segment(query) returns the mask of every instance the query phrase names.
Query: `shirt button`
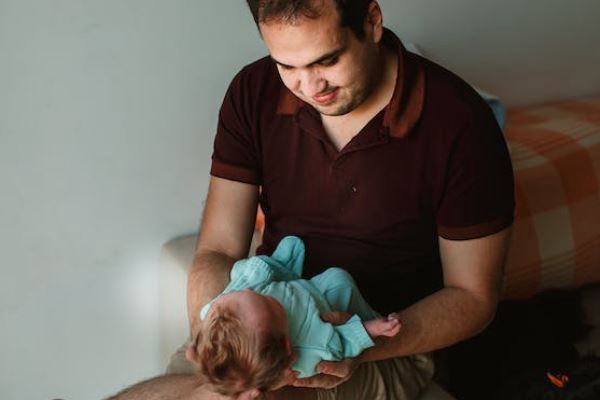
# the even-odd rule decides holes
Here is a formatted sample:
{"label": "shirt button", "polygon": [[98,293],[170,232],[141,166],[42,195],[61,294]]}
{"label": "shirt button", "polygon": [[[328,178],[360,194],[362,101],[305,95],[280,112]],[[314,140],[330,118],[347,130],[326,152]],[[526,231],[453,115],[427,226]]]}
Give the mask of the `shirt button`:
{"label": "shirt button", "polygon": [[358,191],[356,187],[357,186],[353,186],[352,185],[351,190],[355,193]]}

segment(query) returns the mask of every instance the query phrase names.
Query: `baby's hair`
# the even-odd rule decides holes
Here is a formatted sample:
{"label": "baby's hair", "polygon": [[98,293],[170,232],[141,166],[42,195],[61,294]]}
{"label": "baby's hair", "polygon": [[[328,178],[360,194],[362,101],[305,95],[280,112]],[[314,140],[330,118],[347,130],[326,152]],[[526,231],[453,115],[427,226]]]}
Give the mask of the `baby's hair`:
{"label": "baby's hair", "polygon": [[259,337],[257,332],[249,332],[243,325],[240,319],[231,309],[215,304],[212,317],[204,321],[208,323],[198,334],[193,345],[196,352],[195,358],[198,365],[198,371],[202,378],[209,383],[213,391],[226,396],[236,397],[243,392],[250,389],[256,389],[260,392],[265,392],[272,388],[280,379],[284,370],[289,366],[292,360],[287,350],[284,336],[278,336],[263,334]]}

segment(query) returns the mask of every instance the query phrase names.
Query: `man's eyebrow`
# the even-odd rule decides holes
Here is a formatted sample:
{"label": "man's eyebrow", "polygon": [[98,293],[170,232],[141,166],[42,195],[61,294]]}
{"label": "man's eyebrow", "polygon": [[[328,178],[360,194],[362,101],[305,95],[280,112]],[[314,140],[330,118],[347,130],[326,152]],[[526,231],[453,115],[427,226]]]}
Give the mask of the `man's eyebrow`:
{"label": "man's eyebrow", "polygon": [[[345,51],[347,46],[344,43],[344,45],[322,56],[306,65],[308,67],[321,62],[330,58],[333,58],[340,55],[341,54]],[[275,63],[284,67],[291,68],[296,68],[278,61],[274,58],[271,55],[271,58]]]}

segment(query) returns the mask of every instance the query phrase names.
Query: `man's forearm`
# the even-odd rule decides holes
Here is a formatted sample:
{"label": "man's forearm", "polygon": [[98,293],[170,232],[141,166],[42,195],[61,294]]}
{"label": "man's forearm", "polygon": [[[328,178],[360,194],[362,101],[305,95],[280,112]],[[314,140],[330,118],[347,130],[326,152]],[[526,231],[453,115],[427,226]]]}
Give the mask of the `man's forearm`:
{"label": "man's forearm", "polygon": [[432,351],[446,347],[475,335],[485,328],[492,320],[495,310],[496,300],[485,300],[472,294],[464,289],[454,288],[444,288],[398,313],[402,325],[399,334],[391,338],[385,337],[375,339],[376,346],[365,350],[360,357],[361,362],[372,361]]}
{"label": "man's forearm", "polygon": [[188,276],[187,297],[187,301],[188,317],[190,325],[190,330],[193,335],[196,331],[196,327],[199,320],[199,313],[201,308],[212,299],[222,292],[228,283],[230,271],[232,266],[236,260],[222,253],[206,251],[196,254],[193,264]]}

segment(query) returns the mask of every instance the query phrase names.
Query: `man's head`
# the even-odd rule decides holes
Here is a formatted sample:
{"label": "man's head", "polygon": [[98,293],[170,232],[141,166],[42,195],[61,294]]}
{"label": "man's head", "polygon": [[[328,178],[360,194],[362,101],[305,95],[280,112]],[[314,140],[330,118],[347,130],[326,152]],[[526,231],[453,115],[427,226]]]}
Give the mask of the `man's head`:
{"label": "man's head", "polygon": [[382,54],[379,44],[383,33],[382,16],[378,3],[374,0],[247,0],[253,15],[272,58],[277,65],[282,80],[286,87],[298,97],[311,105],[324,115],[335,116],[348,114],[359,107],[377,89],[382,73]]}
{"label": "man's head", "polygon": [[[300,18],[317,18],[321,15],[322,9],[327,2],[322,0],[247,0],[247,2],[257,26],[261,23],[276,21],[287,22],[292,23]],[[364,26],[363,26],[371,0],[333,0],[340,18],[341,27],[347,27],[351,29],[359,40],[365,38]]]}
{"label": "man's head", "polygon": [[294,356],[289,339],[285,309],[274,299],[249,290],[244,290],[222,296],[214,302],[193,342],[188,348],[186,355],[188,359],[198,365],[200,375],[209,383],[213,390],[223,395],[244,399],[254,399],[262,392],[280,387],[294,378],[291,368]]}

